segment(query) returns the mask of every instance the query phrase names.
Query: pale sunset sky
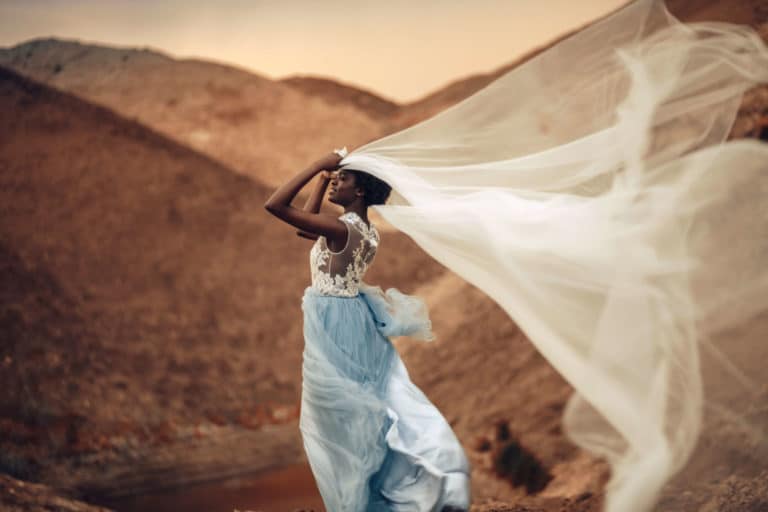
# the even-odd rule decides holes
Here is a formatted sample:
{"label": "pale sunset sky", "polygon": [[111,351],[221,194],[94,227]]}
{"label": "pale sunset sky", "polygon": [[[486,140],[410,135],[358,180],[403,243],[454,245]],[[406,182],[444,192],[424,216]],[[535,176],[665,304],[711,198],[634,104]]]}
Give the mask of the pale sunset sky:
{"label": "pale sunset sky", "polygon": [[34,38],[56,37],[124,47],[152,47],[179,58],[196,57],[232,64],[274,79],[297,74],[309,74],[332,78],[367,89],[398,102],[415,100],[452,81],[473,73],[493,71],[524,52],[625,4],[627,0],[323,0],[0,0],[0,47],[9,47]]}

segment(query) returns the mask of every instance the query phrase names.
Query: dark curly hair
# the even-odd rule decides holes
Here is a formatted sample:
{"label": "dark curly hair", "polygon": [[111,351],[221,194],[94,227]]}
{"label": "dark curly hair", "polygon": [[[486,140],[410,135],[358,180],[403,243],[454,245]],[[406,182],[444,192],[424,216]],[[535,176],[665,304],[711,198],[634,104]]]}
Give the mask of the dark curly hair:
{"label": "dark curly hair", "polygon": [[359,170],[349,169],[344,169],[355,176],[355,184],[363,189],[364,193],[363,198],[366,206],[376,205],[385,203],[389,196],[392,188],[384,181],[372,175]]}

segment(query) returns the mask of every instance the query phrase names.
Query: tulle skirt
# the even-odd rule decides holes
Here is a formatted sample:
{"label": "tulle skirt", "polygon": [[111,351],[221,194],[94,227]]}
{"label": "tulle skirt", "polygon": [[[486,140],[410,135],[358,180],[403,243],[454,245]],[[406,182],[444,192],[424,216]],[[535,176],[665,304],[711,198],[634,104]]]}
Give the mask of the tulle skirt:
{"label": "tulle skirt", "polygon": [[300,424],[305,450],[327,512],[386,511],[438,511],[446,505],[469,508],[469,465],[461,445],[440,412],[410,380],[406,369],[388,337],[383,334],[389,322],[372,295],[364,294],[353,297],[323,296],[310,287],[306,290],[302,301],[305,343],[303,366],[303,385]]}

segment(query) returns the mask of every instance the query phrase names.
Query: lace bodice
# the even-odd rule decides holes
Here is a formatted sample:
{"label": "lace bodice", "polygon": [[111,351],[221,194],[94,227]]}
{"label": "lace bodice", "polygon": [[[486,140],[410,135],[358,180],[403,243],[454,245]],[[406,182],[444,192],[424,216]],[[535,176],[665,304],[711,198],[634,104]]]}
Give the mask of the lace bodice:
{"label": "lace bodice", "polygon": [[338,218],[346,224],[348,233],[346,246],[341,251],[334,253],[328,248],[325,237],[319,236],[310,253],[310,259],[312,287],[320,293],[324,295],[351,297],[358,295],[359,284],[365,272],[373,260],[379,243],[379,235],[373,224],[369,227],[355,212],[347,212]]}

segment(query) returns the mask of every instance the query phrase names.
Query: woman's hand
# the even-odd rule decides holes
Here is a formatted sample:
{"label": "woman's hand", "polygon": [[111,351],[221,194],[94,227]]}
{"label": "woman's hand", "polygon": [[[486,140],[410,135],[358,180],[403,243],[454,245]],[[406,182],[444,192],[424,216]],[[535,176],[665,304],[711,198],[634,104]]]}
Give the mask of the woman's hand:
{"label": "woman's hand", "polygon": [[343,158],[339,155],[333,152],[320,159],[317,163],[318,167],[326,171],[331,171],[335,170],[339,168],[339,164],[342,159]]}
{"label": "woman's hand", "polygon": [[[324,236],[330,241],[346,241],[347,233],[346,225],[333,215],[321,214],[319,212],[321,201],[326,188],[333,176],[333,171],[339,168],[339,164],[342,158],[338,153],[331,152],[314,163],[309,167],[289,180],[275,191],[265,204],[265,208],[272,214],[302,231],[319,236]],[[301,188],[317,175],[321,175],[316,192],[310,198],[312,202],[309,211],[295,208],[290,204]]]}

